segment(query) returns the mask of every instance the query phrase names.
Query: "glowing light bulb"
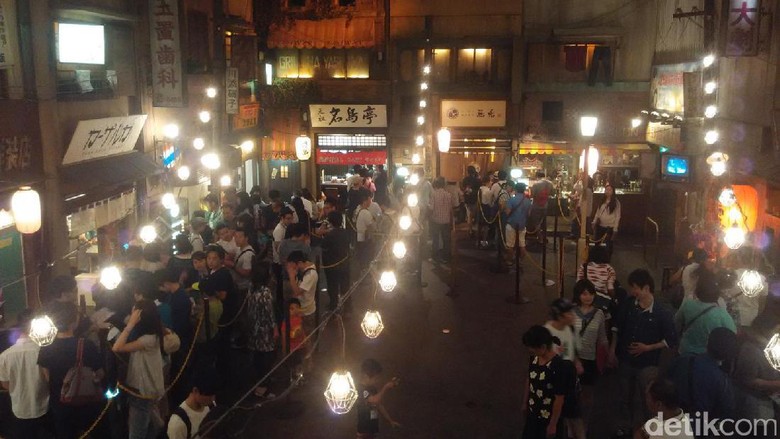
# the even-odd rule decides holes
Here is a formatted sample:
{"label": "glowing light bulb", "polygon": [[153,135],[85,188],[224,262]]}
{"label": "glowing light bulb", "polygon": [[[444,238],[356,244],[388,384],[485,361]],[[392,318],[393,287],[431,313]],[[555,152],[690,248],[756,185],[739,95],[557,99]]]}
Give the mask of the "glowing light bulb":
{"label": "glowing light bulb", "polygon": [[717,114],[717,107],[714,105],[708,105],[705,109],[704,114],[706,118],[714,118]]}
{"label": "glowing light bulb", "polygon": [[416,153],[415,152],[412,156],[412,163],[414,164],[418,164],[422,161],[421,160],[420,154]]}
{"label": "glowing light bulb", "polygon": [[420,89],[423,90],[423,91],[428,90],[428,86],[427,82],[422,82],[420,85]]}
{"label": "glowing light bulb", "polygon": [[430,74],[431,70],[431,67],[429,65],[425,65],[423,68],[423,73],[426,75]]}
{"label": "glowing light bulb", "polygon": [[175,124],[168,124],[163,127],[163,135],[167,138],[172,140],[177,138],[179,135],[179,126]]}
{"label": "glowing light bulb", "polygon": [[415,137],[415,142],[417,146],[423,146],[424,144],[424,136],[420,135],[419,135]]}
{"label": "glowing light bulb", "polygon": [[770,340],[764,350],[764,353],[768,361],[773,368],[780,371],[780,334],[775,334]]}
{"label": "glowing light bulb", "polygon": [[407,205],[411,208],[413,208],[417,206],[419,201],[418,196],[416,193],[410,193],[407,197]]}
{"label": "glowing light bulb", "polygon": [[30,327],[29,338],[34,342],[40,346],[46,346],[51,344],[54,340],[58,332],[56,326],[48,315],[43,315],[43,316],[35,318],[30,322]]}
{"label": "glowing light bulb", "polygon": [[217,89],[214,87],[210,87],[206,88],[206,96],[210,98],[215,98],[217,94]]}
{"label": "glowing light bulb", "polygon": [[175,218],[179,217],[179,216],[181,212],[180,207],[178,204],[174,204],[169,210],[169,213],[171,217]]}
{"label": "glowing light bulb", "polygon": [[407,250],[405,245],[403,241],[396,241],[393,246],[392,251],[394,256],[398,259],[402,259],[405,257]]}
{"label": "glowing light bulb", "polygon": [[358,398],[358,393],[350,372],[346,371],[339,371],[333,373],[330,379],[324,395],[329,406],[332,411],[337,414],[345,414],[349,412]]}
{"label": "glowing light bulb", "polygon": [[419,125],[423,125],[425,122],[425,117],[423,115],[419,115],[417,118],[417,124]]}
{"label": "glowing light bulb", "polygon": [[102,286],[109,290],[114,290],[121,283],[122,279],[121,273],[117,266],[111,266],[104,268],[101,272],[99,281]]}
{"label": "glowing light bulb", "polygon": [[715,130],[709,130],[705,135],[704,139],[707,144],[711,145],[717,142],[719,138],[719,133]]}
{"label": "glowing light bulb", "polygon": [[716,91],[717,87],[717,83],[714,81],[708,81],[704,86],[705,95],[706,94],[712,94]]}
{"label": "glowing light bulb", "polygon": [[188,180],[190,177],[191,173],[189,167],[185,166],[181,166],[177,171],[177,175],[180,180]]}
{"label": "glowing light bulb", "polygon": [[205,142],[203,138],[202,137],[198,137],[194,139],[193,140],[193,147],[197,150],[202,150],[205,146]]}
{"label": "glowing light bulb", "polygon": [[209,111],[204,111],[206,110],[199,112],[198,116],[201,122],[204,123],[208,123],[211,119],[211,115]]}
{"label": "glowing light bulb", "polygon": [[397,176],[406,178],[407,177],[408,177],[410,173],[408,168],[402,166],[397,169],[396,174]]}
{"label": "glowing light bulb", "polygon": [[392,292],[397,284],[397,280],[394,272],[390,271],[384,271],[381,275],[379,281],[380,286],[384,292]]}
{"label": "glowing light bulb", "polygon": [[745,270],[739,278],[738,285],[741,290],[746,297],[757,297],[764,289],[765,284],[762,276],[757,270]]}
{"label": "glowing light bulb", "polygon": [[426,108],[427,106],[427,101],[425,100],[420,100],[419,103],[419,107],[422,108]]}
{"label": "glowing light bulb", "polygon": [[724,188],[720,194],[718,199],[721,205],[728,208],[734,205],[737,201],[736,196],[732,188]]}
{"label": "glowing light bulb", "polygon": [[161,199],[161,204],[162,204],[164,208],[169,209],[172,205],[176,204],[176,198],[173,193],[168,193],[164,194]]}
{"label": "glowing light bulb", "polygon": [[718,177],[722,176],[727,170],[727,166],[726,162],[717,162],[719,163],[712,164],[710,168],[710,170],[713,176]]}
{"label": "glowing light bulb", "polygon": [[253,141],[249,140],[246,140],[240,144],[240,149],[246,154],[251,153],[253,150],[255,145]]}
{"label": "glowing light bulb", "polygon": [[378,337],[384,328],[381,316],[378,311],[371,311],[367,311],[361,324],[361,328],[366,336],[371,339],[374,339]]}
{"label": "glowing light bulb", "polygon": [[702,65],[706,68],[712,66],[715,61],[715,56],[712,54],[707,54],[702,60]]}
{"label": "glowing light bulb", "polygon": [[139,233],[139,236],[144,243],[148,244],[156,240],[157,234],[156,228],[152,225],[147,225],[142,227]]}
{"label": "glowing light bulb", "polygon": [[206,153],[201,158],[201,162],[204,167],[211,170],[215,170],[219,168],[221,164],[219,157],[216,153]]}
{"label": "glowing light bulb", "polygon": [[402,215],[399,219],[399,226],[402,230],[406,231],[410,228],[412,224],[412,220],[411,216],[407,215]]}
{"label": "glowing light bulb", "polygon": [[518,179],[522,177],[523,173],[522,169],[518,168],[512,168],[510,172],[510,177],[513,179]]}
{"label": "glowing light bulb", "polygon": [[232,185],[232,179],[229,175],[225,175],[220,178],[220,185],[223,187],[228,187]]}
{"label": "glowing light bulb", "polygon": [[746,234],[744,230],[735,223],[728,229],[726,231],[724,235],[724,242],[730,249],[735,250],[741,247],[745,242],[746,238]]}
{"label": "glowing light bulb", "polygon": [[416,186],[419,182],[419,176],[416,174],[412,174],[409,178],[409,182],[411,185]]}

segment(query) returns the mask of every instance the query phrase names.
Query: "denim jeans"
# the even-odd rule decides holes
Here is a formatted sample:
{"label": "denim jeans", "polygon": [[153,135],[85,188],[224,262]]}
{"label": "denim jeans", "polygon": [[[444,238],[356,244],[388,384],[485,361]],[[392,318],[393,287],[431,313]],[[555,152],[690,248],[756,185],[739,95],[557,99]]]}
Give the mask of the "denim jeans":
{"label": "denim jeans", "polygon": [[158,411],[157,401],[137,398],[133,396],[128,396],[129,415],[128,419],[129,439],[155,439],[162,429],[163,423]]}
{"label": "denim jeans", "polygon": [[440,224],[431,221],[430,225],[432,240],[432,257],[436,259],[449,260],[451,255],[451,227],[450,223]]}

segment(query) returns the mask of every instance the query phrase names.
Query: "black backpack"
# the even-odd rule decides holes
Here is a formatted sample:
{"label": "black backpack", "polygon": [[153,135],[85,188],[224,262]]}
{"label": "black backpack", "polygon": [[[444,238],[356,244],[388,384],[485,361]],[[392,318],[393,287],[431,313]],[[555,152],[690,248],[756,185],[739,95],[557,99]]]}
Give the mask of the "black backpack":
{"label": "black backpack", "polygon": [[[181,406],[178,406],[172,411],[171,416],[178,416],[182,420],[186,427],[187,431],[187,437],[188,439],[193,437],[192,424],[189,417],[187,413]],[[201,423],[199,431],[194,433],[200,433],[203,429],[202,427],[210,422],[217,416],[214,416],[216,404],[209,405],[209,412],[206,416]]]}

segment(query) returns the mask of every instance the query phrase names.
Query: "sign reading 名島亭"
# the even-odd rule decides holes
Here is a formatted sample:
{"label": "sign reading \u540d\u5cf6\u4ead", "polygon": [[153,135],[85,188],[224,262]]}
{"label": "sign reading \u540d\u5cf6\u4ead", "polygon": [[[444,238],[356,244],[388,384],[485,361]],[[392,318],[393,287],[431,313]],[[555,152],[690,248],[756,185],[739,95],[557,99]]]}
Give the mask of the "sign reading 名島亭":
{"label": "sign reading \u540d\u5cf6\u4ead", "polygon": [[150,30],[153,90],[153,105],[157,107],[182,107],[184,103],[184,84],[182,80],[182,53],[180,47],[180,34],[178,0],[150,0]]}
{"label": "sign reading \u540d\u5cf6\u4ead", "polygon": [[310,118],[312,127],[355,128],[383,128],[387,127],[387,111],[385,105],[369,104],[361,104],[329,105],[310,105]]}
{"label": "sign reading \u540d\u5cf6\u4ead", "polygon": [[387,160],[387,153],[385,150],[373,151],[335,151],[318,149],[316,153],[316,164],[321,165],[352,165],[356,164],[375,165],[384,164]]}
{"label": "sign reading \u540d\u5cf6\u4ead", "polygon": [[758,54],[759,44],[759,24],[761,17],[761,0],[727,0],[728,10],[723,15],[723,23],[724,29],[723,36],[723,54],[726,56],[754,56]]}
{"label": "sign reading \u540d\u5cf6\u4ead", "polygon": [[442,100],[441,107],[441,123],[442,127],[504,127],[506,124],[506,101],[502,100],[481,101],[467,100]]}
{"label": "sign reading \u540d\u5cf6\u4ead", "polygon": [[226,114],[239,114],[239,88],[238,69],[231,67],[226,69]]}
{"label": "sign reading \u540d\u5cf6\u4ead", "polygon": [[66,165],[128,152],[133,150],[146,120],[147,115],[134,115],[123,117],[117,117],[80,121],[77,126],[62,163]]}

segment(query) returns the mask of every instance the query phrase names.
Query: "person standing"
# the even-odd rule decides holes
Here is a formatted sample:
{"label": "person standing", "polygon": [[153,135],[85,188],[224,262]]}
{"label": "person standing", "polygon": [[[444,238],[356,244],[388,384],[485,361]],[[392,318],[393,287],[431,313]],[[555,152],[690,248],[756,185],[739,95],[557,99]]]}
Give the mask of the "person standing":
{"label": "person standing", "polygon": [[621,205],[615,194],[614,187],[608,184],[605,188],[605,198],[603,202],[597,209],[592,223],[594,230],[594,240],[597,242],[605,242],[607,247],[608,255],[610,261],[613,251],[613,242],[619,227],[621,215]]}
{"label": "person standing", "polygon": [[21,334],[15,344],[0,354],[0,388],[9,390],[11,401],[11,406],[15,421],[12,438],[26,439],[30,438],[35,439],[43,432],[47,430],[47,413],[49,409],[49,394],[45,380],[36,364],[38,359],[40,347],[29,338],[30,326],[33,314],[32,310],[27,309],[18,314],[18,326]]}
{"label": "person standing", "polygon": [[173,411],[167,427],[167,439],[190,439],[200,432],[202,423],[210,411],[211,407],[214,403],[216,393],[219,388],[219,377],[216,371],[211,368],[204,368],[194,373],[191,381],[190,392],[186,399]]}
{"label": "person standing", "polygon": [[316,338],[315,330],[317,329],[317,316],[316,299],[318,280],[319,279],[317,269],[314,263],[308,260],[302,251],[294,251],[288,257],[286,266],[293,297],[298,299],[301,303],[302,323],[305,334],[310,335],[314,337],[309,343],[309,347]]}
{"label": "person standing", "polygon": [[389,204],[388,188],[389,182],[387,173],[384,168],[383,164],[378,165],[373,178],[374,184],[376,188],[376,192],[374,198],[377,203],[382,206],[388,206]]}
{"label": "person standing", "polygon": [[576,239],[580,236],[581,228],[582,214],[581,210],[584,207],[586,217],[584,220],[586,225],[592,223],[590,219],[592,212],[593,190],[594,184],[593,179],[582,172],[581,177],[573,186],[573,195],[571,199],[572,207],[569,209],[574,211],[570,239]]}
{"label": "person standing", "polygon": [[514,187],[511,183],[506,186],[514,189],[514,195],[508,199],[504,212],[506,216],[506,224],[505,228],[506,240],[505,244],[507,249],[506,256],[506,264],[511,266],[514,262],[513,253],[516,246],[520,252],[520,259],[525,257],[527,221],[529,217],[529,212],[531,208],[531,202],[525,195],[526,185],[523,183],[517,183]]}
{"label": "person standing", "polygon": [[358,208],[356,208],[354,220],[356,231],[356,254],[358,266],[362,271],[373,258],[373,248],[372,233],[375,229],[376,219],[369,209],[372,202],[370,193],[364,189],[360,191]]}
{"label": "person standing", "polygon": [[327,221],[331,227],[326,231],[322,242],[323,256],[323,264],[328,268],[325,268],[325,273],[329,298],[329,308],[332,312],[337,308],[340,297],[345,296],[350,287],[349,254],[349,232],[342,227],[343,217],[341,213],[334,211],[329,213]]}
{"label": "person standing", "polygon": [[272,269],[276,283],[275,300],[277,322],[282,322],[284,314],[284,299],[283,290],[284,266],[280,258],[279,248],[285,237],[287,228],[293,221],[293,215],[292,210],[287,207],[282,207],[279,213],[279,220],[272,232],[273,241],[272,246]]}
{"label": "person standing", "polygon": [[680,333],[679,354],[704,354],[707,349],[707,345],[710,334],[715,328],[725,328],[736,334],[737,329],[732,317],[728,314],[727,310],[718,306],[718,300],[720,296],[720,291],[714,275],[703,267],[700,271],[695,292],[697,300],[691,299],[685,299],[675,316],[675,323]]}
{"label": "person standing", "polygon": [[223,222],[223,214],[220,207],[221,205],[220,200],[218,195],[211,193],[202,199],[207,208],[207,210],[205,218],[208,222],[209,226],[212,230],[216,228],[217,224]]}
{"label": "person standing", "polygon": [[[547,179],[544,171],[538,171],[536,174],[537,181],[531,188],[531,197],[533,201],[533,205],[531,209],[530,217],[531,227],[537,231],[546,228],[546,222],[547,208],[549,200],[554,194],[555,188],[551,181]],[[541,239],[543,235],[540,233],[536,235]]]}
{"label": "person standing", "polygon": [[479,192],[481,184],[478,174],[474,166],[467,166],[467,173],[461,183],[461,190],[464,196],[464,201],[467,212],[467,222],[469,226],[469,234],[473,237],[474,229],[478,213],[479,214],[477,205]]}
{"label": "person standing", "polygon": [[677,335],[671,310],[654,298],[654,280],[646,269],[636,269],[628,275],[630,298],[623,302],[613,322],[609,359],[611,364],[618,366],[622,402],[620,406],[624,411],[621,415],[622,424],[617,435],[623,435],[634,428],[637,423],[647,418],[644,408],[634,406],[634,396],[638,390],[641,396],[640,401],[644,401],[645,390],[658,374],[661,353],[663,349],[677,347]]}
{"label": "person standing", "polygon": [[451,255],[451,234],[453,218],[452,209],[457,206],[457,202],[451,194],[445,190],[445,181],[443,177],[439,177],[434,180],[433,186],[434,190],[431,196],[431,203],[432,209],[430,219],[431,236],[433,240],[432,245],[432,258],[442,263],[448,263]]}
{"label": "person standing", "polygon": [[482,178],[482,184],[479,189],[477,202],[480,211],[477,219],[480,224],[478,228],[479,232],[479,246],[486,249],[491,241],[492,242],[495,236],[496,220],[496,214],[494,210],[494,201],[492,197],[491,187],[492,183],[492,177],[487,175]]}

